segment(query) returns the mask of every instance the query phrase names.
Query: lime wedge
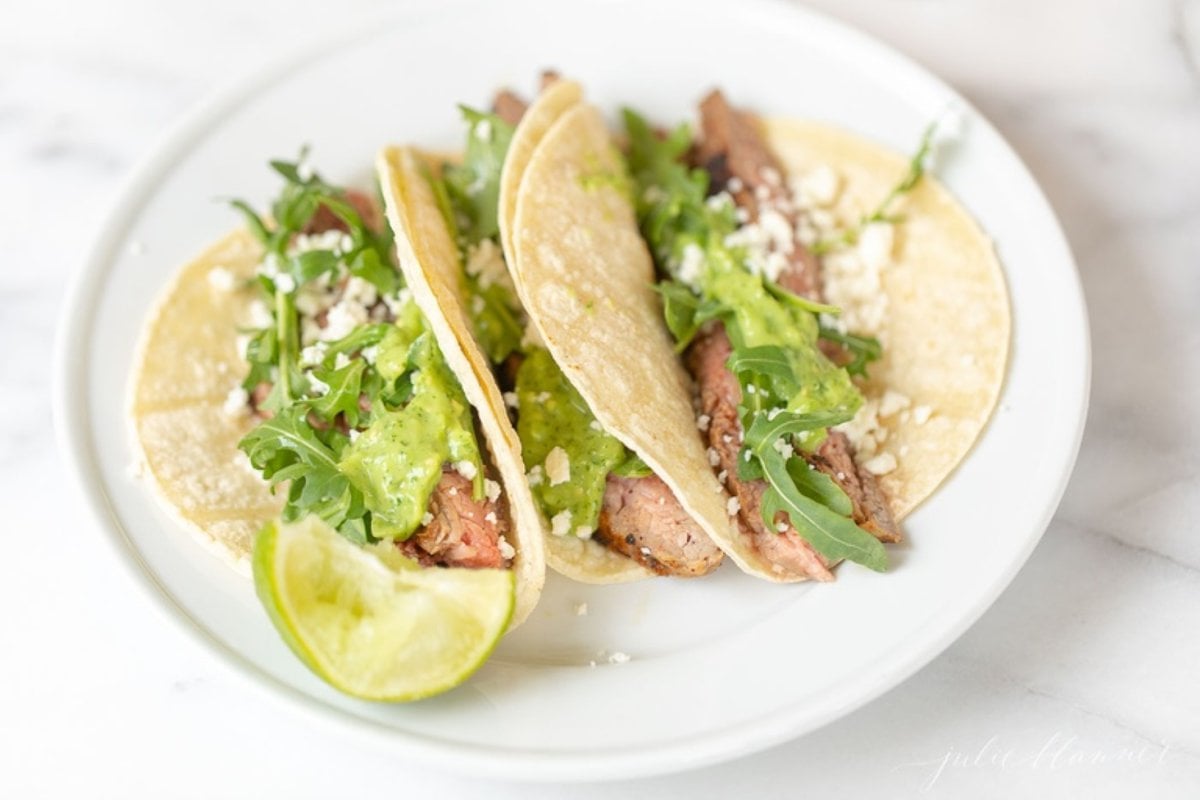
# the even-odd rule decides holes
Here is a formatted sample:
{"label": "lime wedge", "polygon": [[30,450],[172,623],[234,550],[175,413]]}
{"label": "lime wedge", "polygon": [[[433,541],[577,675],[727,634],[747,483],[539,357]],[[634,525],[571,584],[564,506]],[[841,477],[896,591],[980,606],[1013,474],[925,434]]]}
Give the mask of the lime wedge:
{"label": "lime wedge", "polygon": [[252,559],[256,592],[285,642],[310,669],[335,688],[358,698],[386,701],[407,701],[435,695],[461,683],[485,661],[506,629],[515,602],[515,585],[512,571],[495,569],[421,568],[389,546],[386,550],[356,547],[314,516],[290,524],[270,523],[258,534]]}

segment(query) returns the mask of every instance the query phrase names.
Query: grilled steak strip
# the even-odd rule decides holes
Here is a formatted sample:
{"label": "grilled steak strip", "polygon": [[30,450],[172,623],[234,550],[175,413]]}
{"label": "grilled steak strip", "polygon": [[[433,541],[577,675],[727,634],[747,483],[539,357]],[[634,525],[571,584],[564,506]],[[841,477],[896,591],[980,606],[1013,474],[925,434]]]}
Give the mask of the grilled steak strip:
{"label": "grilled steak strip", "polygon": [[[752,219],[757,219],[764,205],[770,204],[784,212],[794,226],[796,213],[783,182],[783,171],[766,144],[753,117],[732,108],[719,90],[711,92],[701,103],[702,140],[693,151],[693,159],[712,174],[712,191],[727,190]],[[898,542],[901,537],[875,476],[855,462],[853,447],[844,433],[832,429],[819,449],[805,458],[839,485],[852,501],[854,521],[884,542]],[[703,412],[717,419],[708,406],[719,403],[724,414],[732,407],[736,424],[736,407],[740,399],[740,388],[731,374],[726,382],[714,383],[717,373],[708,362],[722,351],[721,366],[728,356],[729,343],[720,325],[704,333],[692,346],[693,374],[700,384]],[[778,283],[785,289],[818,302],[822,299],[820,264],[816,256],[799,242],[794,240],[787,267],[779,276]],[[740,520],[753,536],[753,525],[761,524],[760,503],[754,502],[763,491],[743,488],[734,470],[726,466],[726,483],[741,505]],[[841,348],[821,342],[823,352],[838,363],[845,359]],[[710,441],[721,455],[723,441],[716,439],[710,427]],[[796,533],[790,525],[784,535]],[[819,578],[811,568],[805,574]]]}
{"label": "grilled steak strip", "polygon": [[510,530],[510,521],[507,507],[502,497],[493,502],[486,497],[478,501],[473,498],[473,483],[452,468],[446,468],[430,498],[428,512],[432,519],[406,540],[398,543],[400,550],[423,565],[474,568],[505,568],[510,563],[501,552],[500,537]]}
{"label": "grilled steak strip", "polygon": [[513,126],[517,125],[527,109],[527,104],[520,96],[508,89],[502,89],[495,96],[492,103],[492,111],[505,122]]}
{"label": "grilled steak strip", "polygon": [[658,476],[626,477],[610,474],[607,481],[599,523],[594,538],[611,549],[633,559],[657,574],[693,577],[705,575],[716,569],[723,559],[723,554],[704,533],[677,501],[669,488]]}

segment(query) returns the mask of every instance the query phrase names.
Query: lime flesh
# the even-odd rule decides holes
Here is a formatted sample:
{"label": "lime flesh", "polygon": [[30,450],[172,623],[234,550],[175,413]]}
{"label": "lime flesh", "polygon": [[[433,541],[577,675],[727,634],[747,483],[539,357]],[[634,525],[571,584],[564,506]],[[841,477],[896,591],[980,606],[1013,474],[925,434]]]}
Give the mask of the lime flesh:
{"label": "lime flesh", "polygon": [[309,517],[294,523],[271,523],[257,536],[252,563],[257,594],[285,642],[312,671],[338,690],[363,699],[394,702],[414,700],[437,694],[460,684],[483,664],[506,629],[515,603],[515,583],[512,571],[495,569],[421,568],[392,549],[361,548],[346,540],[319,519]]}

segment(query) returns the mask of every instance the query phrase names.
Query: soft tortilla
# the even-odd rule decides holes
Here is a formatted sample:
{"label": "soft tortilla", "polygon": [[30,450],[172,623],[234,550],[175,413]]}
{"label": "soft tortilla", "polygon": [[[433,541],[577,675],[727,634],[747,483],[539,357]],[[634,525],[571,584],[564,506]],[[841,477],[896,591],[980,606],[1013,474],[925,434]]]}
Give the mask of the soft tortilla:
{"label": "soft tortilla", "polygon": [[[250,327],[250,308],[256,292],[251,287],[241,288],[261,260],[263,251],[247,230],[239,229],[222,239],[181,270],[145,328],[132,386],[131,421],[144,463],[167,507],[242,572],[249,573],[248,561],[258,530],[280,513],[284,492],[274,495],[236,445],[256,423],[249,413],[229,415],[223,408],[229,391],[241,380],[245,368],[237,347],[238,330]],[[528,522],[532,501],[510,441],[498,433],[490,405],[478,402],[479,393],[456,371],[475,410],[511,509],[517,594],[510,630],[524,620],[537,602],[544,580],[544,559],[541,538]],[[230,270],[239,288],[228,291],[208,279],[216,268]],[[455,369],[452,353],[446,352],[447,362]]]}
{"label": "soft tortilla", "polygon": [[[887,388],[909,397],[913,407],[926,406],[934,411],[925,424],[919,424],[909,410],[879,419],[888,434],[879,451],[893,454],[899,466],[879,479],[897,519],[903,518],[935,491],[967,454],[990,419],[1003,384],[1011,335],[1010,309],[1003,272],[990,239],[940,182],[927,175],[904,200],[892,261],[880,277],[890,305],[882,338],[885,355],[869,367],[870,380],[863,388],[867,398],[880,399]],[[854,219],[875,207],[908,169],[908,160],[872,142],[834,127],[806,121],[770,120],[763,126],[770,146],[791,174],[798,175],[822,165],[830,166],[843,180],[837,210],[844,219]]]}
{"label": "soft tortilla", "polygon": [[240,287],[228,292],[208,280],[214,269],[223,268],[232,273],[239,286],[251,277],[263,251],[248,232],[240,229],[218,241],[180,271],[145,328],[132,388],[131,419],[146,471],[152,476],[168,509],[199,533],[242,572],[249,573],[248,559],[257,532],[265,521],[278,515],[283,497],[274,495],[235,445],[255,425],[249,414],[231,416],[222,409],[228,394],[245,373],[237,348],[237,330],[248,326],[253,289]]}
{"label": "soft tortilla", "polygon": [[621,186],[628,185],[621,157],[613,145],[598,109],[579,103],[565,112],[543,137],[521,179],[515,216],[510,225],[508,264],[524,306],[560,368],[585,399],[601,425],[641,457],[659,475],[698,524],[743,570],[769,571],[770,565],[737,534],[727,510],[727,496],[714,476],[693,415],[691,386],[662,321],[660,300],[652,289],[654,265],[637,229],[633,209]]}
{"label": "soft tortilla", "polygon": [[614,583],[650,577],[654,574],[634,561],[590,540],[547,535],[548,528],[525,480],[519,438],[511,423],[489,362],[473,336],[464,288],[463,269],[459,251],[441,214],[428,180],[432,159],[409,148],[388,148],[380,154],[377,164],[389,218],[396,234],[400,263],[414,298],[430,322],[448,363],[458,375],[471,402],[488,406],[493,412],[487,418],[497,429],[494,435],[508,442],[516,462],[497,466],[517,469],[513,480],[522,486],[522,515],[526,535],[545,542],[546,559],[552,569],[575,580],[592,583]]}

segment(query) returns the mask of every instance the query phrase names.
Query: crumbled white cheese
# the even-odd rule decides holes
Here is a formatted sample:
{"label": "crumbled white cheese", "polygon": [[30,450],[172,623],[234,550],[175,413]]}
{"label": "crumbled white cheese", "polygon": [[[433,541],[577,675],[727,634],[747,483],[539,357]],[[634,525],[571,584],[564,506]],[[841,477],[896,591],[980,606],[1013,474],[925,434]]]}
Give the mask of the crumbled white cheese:
{"label": "crumbled white cheese", "polygon": [[720,462],[720,455],[716,449],[710,446],[707,450],[707,454],[710,465],[717,466]]}
{"label": "crumbled white cheese", "polygon": [[374,364],[378,354],[378,345],[371,345],[363,348],[360,352],[360,356],[369,364]]}
{"label": "crumbled white cheese", "polygon": [[232,389],[228,393],[223,404],[222,409],[225,414],[230,416],[239,417],[249,412],[249,394],[242,386],[237,386]]}
{"label": "crumbled white cheese", "polygon": [[886,417],[895,415],[898,412],[908,408],[911,404],[910,398],[902,393],[892,389],[887,389],[880,401],[878,415]]}
{"label": "crumbled white cheese", "polygon": [[291,274],[281,272],[274,276],[273,281],[276,289],[285,294],[290,294],[296,290],[296,282]]}
{"label": "crumbled white cheese", "polygon": [[236,287],[236,279],[232,271],[223,266],[215,266],[207,273],[207,280],[210,287],[216,291],[225,292],[230,292]]}
{"label": "crumbled white cheese", "polygon": [[261,329],[273,326],[274,319],[270,311],[261,299],[256,299],[250,303],[248,308],[249,316],[249,327]]}
{"label": "crumbled white cheese", "polygon": [[760,171],[760,175],[767,185],[779,187],[781,184],[781,176],[779,172],[772,167],[763,167]]}
{"label": "crumbled white cheese", "polygon": [[541,485],[544,480],[544,474],[541,465],[535,465],[527,474],[528,481],[531,487]]}
{"label": "crumbled white cheese", "polygon": [[322,363],[326,355],[328,348],[327,344],[323,342],[318,343],[302,348],[299,354],[299,363],[301,367],[311,367],[316,366]]}
{"label": "crumbled white cheese", "polygon": [[717,476],[717,480],[723,484],[726,480],[728,474],[727,470],[721,470]]}
{"label": "crumbled white cheese", "polygon": [[426,512],[423,516],[421,520],[421,524],[423,527],[427,526],[431,524],[433,520],[433,516],[430,512]]}
{"label": "crumbled white cheese", "polygon": [[341,369],[350,364],[350,358],[345,353],[341,352],[336,354],[334,361],[334,369]]}
{"label": "crumbled white cheese", "polygon": [[[504,535],[500,535],[498,542],[498,547],[501,557],[507,560],[511,559],[515,556],[516,552],[513,546],[509,543]],[[495,522],[494,518],[488,522]]]}
{"label": "crumbled white cheese", "polygon": [[510,408],[517,409],[519,405],[518,395],[514,392],[504,392],[502,396],[505,404]]}
{"label": "crumbled white cheese", "polygon": [[706,261],[703,250],[697,245],[689,242],[684,248],[681,260],[675,272],[677,278],[686,285],[694,289],[698,289],[703,273]]}
{"label": "crumbled white cheese", "polygon": [[330,390],[329,384],[319,379],[311,371],[305,372],[305,376],[313,393],[318,396],[325,396]]}
{"label": "crumbled white cheese", "polygon": [[558,536],[566,536],[570,530],[572,514],[569,510],[564,510],[555,515],[551,520],[551,534]]}
{"label": "crumbled white cheese", "polygon": [[512,282],[504,262],[502,251],[493,239],[485,238],[475,245],[469,248],[466,257],[465,268],[468,275],[476,278],[480,287],[486,289],[495,284],[512,289]]}
{"label": "crumbled white cheese", "polygon": [[489,502],[495,503],[500,498],[502,491],[500,484],[492,479],[485,479],[484,484],[485,490],[485,494]]}
{"label": "crumbled white cheese", "polygon": [[652,552],[651,548],[645,546],[639,547],[639,552],[644,556],[649,556]]}
{"label": "crumbled white cheese", "polygon": [[[341,254],[344,235],[342,231],[331,229],[323,232],[308,234],[297,234],[292,240],[288,249],[288,255],[298,255],[312,251],[330,251],[336,254]],[[278,261],[272,265],[278,270]]]}
{"label": "crumbled white cheese", "polygon": [[897,462],[894,456],[888,452],[883,452],[865,461],[863,465],[868,471],[876,475],[884,475],[894,471],[897,467]]}
{"label": "crumbled white cheese", "polygon": [[353,303],[369,308],[379,301],[378,292],[374,284],[357,276],[351,276],[347,280],[339,302],[344,303]]}
{"label": "crumbled white cheese", "polygon": [[326,318],[326,325],[318,331],[318,339],[326,341],[331,341],[343,338],[368,321],[369,317],[367,310],[363,305],[347,301],[343,299],[329,309]]}
{"label": "crumbled white cheese", "polygon": [[828,165],[822,164],[800,176],[792,185],[793,191],[800,199],[803,204],[822,207],[832,206],[837,199],[841,186],[840,176]]}
{"label": "crumbled white cheese", "polygon": [[545,459],[545,473],[549,481],[550,486],[560,485],[570,480],[570,461],[566,451],[557,446],[550,450]]}
{"label": "crumbled white cheese", "polygon": [[840,331],[878,337],[883,331],[888,309],[888,296],[883,290],[880,270],[869,267],[862,257],[858,248],[832,251],[823,260],[823,276],[826,301],[842,310],[841,314],[829,321]]}
{"label": "crumbled white cheese", "polygon": [[697,417],[696,425],[699,431],[706,431],[709,429],[712,419],[710,415],[706,414],[702,414]]}
{"label": "crumbled white cheese", "polygon": [[873,398],[867,398],[852,419],[837,426],[836,429],[845,433],[856,450],[859,457],[865,459],[874,455],[878,448],[877,432],[883,427],[879,419],[879,401]]}
{"label": "crumbled white cheese", "polygon": [[894,225],[884,222],[873,222],[863,227],[860,233],[856,249],[866,269],[878,271],[887,267],[891,261],[894,244]]}
{"label": "crumbled white cheese", "polygon": [[536,403],[541,404],[545,404],[550,400],[551,396],[550,392],[544,391],[535,395],[534,399]]}
{"label": "crumbled white cheese", "polygon": [[787,522],[779,522],[775,525],[777,532],[782,533],[786,533],[789,527]]}
{"label": "crumbled white cheese", "polygon": [[595,431],[599,432],[603,432],[603,428],[597,420],[594,419],[589,422],[589,428]]}
{"label": "crumbled white cheese", "polygon": [[586,525],[579,525],[575,531],[575,535],[577,538],[584,539],[591,537],[594,529],[590,526]]}
{"label": "crumbled white cheese", "polygon": [[734,176],[729,179],[726,184],[728,191],[735,194],[742,191],[744,188],[744,184],[740,178]]}
{"label": "crumbled white cheese", "polygon": [[348,437],[350,442],[354,442],[360,435],[360,431],[356,429],[350,429],[348,432]]}
{"label": "crumbled white cheese", "polygon": [[730,516],[734,516],[738,514],[741,508],[739,499],[735,497],[730,497],[727,501],[727,514]]}
{"label": "crumbled white cheese", "polygon": [[235,346],[240,358],[243,360],[247,360],[247,353],[249,344],[252,338],[249,334],[238,334],[235,338]]}
{"label": "crumbled white cheese", "polygon": [[581,602],[574,605],[574,612],[576,616],[586,616],[588,613],[588,604],[585,602]]}
{"label": "crumbled white cheese", "polygon": [[785,460],[790,459],[794,452],[794,448],[792,444],[781,437],[781,438],[775,440],[773,444],[774,449],[782,455]]}
{"label": "crumbled white cheese", "polygon": [[464,459],[455,463],[454,468],[459,474],[467,480],[474,480],[477,474],[477,467],[472,461]]}

